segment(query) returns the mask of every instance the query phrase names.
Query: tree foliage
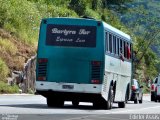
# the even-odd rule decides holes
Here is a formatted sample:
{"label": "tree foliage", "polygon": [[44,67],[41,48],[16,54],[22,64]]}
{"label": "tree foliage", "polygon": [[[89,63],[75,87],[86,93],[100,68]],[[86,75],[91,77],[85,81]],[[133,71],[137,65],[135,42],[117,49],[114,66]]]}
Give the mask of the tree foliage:
{"label": "tree foliage", "polygon": [[[127,26],[128,26],[135,37],[134,42],[136,43],[134,47],[136,52],[138,61],[135,64],[135,71],[142,70],[144,71],[145,78],[143,79],[147,79],[155,77],[160,71],[159,70],[156,66],[159,66],[160,62],[159,63],[159,59],[156,54],[152,51],[151,47],[157,44],[159,40],[160,35],[160,31],[157,24],[159,23],[159,20],[154,17],[151,17],[148,11],[146,11],[143,5],[141,5],[139,6],[134,8],[130,8],[128,13],[124,20]],[[141,69],[142,68],[144,69]]]}
{"label": "tree foliage", "polygon": [[127,2],[130,2],[134,0],[106,0],[107,4],[119,4],[117,5],[123,4]]}
{"label": "tree foliage", "polygon": [[9,72],[9,70],[4,61],[0,58],[0,81],[4,81],[7,76],[8,76]]}

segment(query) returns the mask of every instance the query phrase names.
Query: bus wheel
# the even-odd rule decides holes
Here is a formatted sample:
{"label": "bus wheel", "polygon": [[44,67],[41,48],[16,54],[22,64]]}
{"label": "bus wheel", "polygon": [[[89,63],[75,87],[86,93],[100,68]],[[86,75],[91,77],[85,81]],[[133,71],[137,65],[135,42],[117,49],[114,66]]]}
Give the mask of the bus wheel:
{"label": "bus wheel", "polygon": [[72,104],[74,107],[78,107],[79,103],[79,101],[75,100],[74,101],[73,99]]}
{"label": "bus wheel", "polygon": [[126,93],[125,99],[125,103],[128,103],[128,97]]}
{"label": "bus wheel", "polygon": [[64,106],[64,100],[62,99],[57,99],[55,102],[55,107],[60,107]]}
{"label": "bus wheel", "polygon": [[118,102],[118,107],[121,108],[125,108],[125,102]]}
{"label": "bus wheel", "polygon": [[64,104],[64,100],[60,99],[53,100],[55,99],[51,98],[47,98],[47,103],[48,107],[62,107]]}
{"label": "bus wheel", "polygon": [[114,98],[113,89],[111,85],[108,96],[108,101],[106,101],[106,109],[112,109],[113,101]]}
{"label": "bus wheel", "polygon": [[93,107],[96,109],[104,109],[104,105],[106,101],[103,99],[101,100],[97,100],[93,101]]}
{"label": "bus wheel", "polygon": [[52,98],[49,98],[48,96],[47,101],[47,106],[50,107],[54,107],[54,102],[53,104]]}

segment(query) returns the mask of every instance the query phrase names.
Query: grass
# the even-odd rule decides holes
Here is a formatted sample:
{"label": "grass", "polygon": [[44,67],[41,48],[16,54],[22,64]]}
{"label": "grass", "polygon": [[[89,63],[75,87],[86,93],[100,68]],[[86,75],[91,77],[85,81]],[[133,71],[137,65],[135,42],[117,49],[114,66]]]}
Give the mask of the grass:
{"label": "grass", "polygon": [[[46,2],[37,1],[37,2],[26,0],[2,0],[4,1],[0,1],[1,8],[0,9],[1,16],[0,17],[0,27],[4,28],[5,30],[9,31],[15,36],[21,39],[18,40],[31,44],[31,45],[36,44],[38,37],[39,28],[41,19],[43,18],[50,17],[57,17],[64,16],[62,17],[69,16],[76,16],[78,17],[76,13],[73,11],[69,9],[68,9],[66,4],[60,5],[58,6],[53,3],[54,4],[47,4],[47,0]],[[62,1],[63,3],[65,2],[63,1]]]}
{"label": "grass", "polygon": [[15,85],[11,86],[4,82],[0,81],[0,94],[5,94],[3,93],[7,94],[5,93],[9,94],[8,93],[12,94],[13,93],[18,93],[19,91],[19,89],[17,85]]}
{"label": "grass", "polygon": [[9,73],[9,70],[7,66],[4,61],[0,58],[0,77],[2,80],[3,81],[4,81]]}
{"label": "grass", "polygon": [[15,55],[17,52],[18,51],[14,44],[14,43],[11,42],[7,39],[2,39],[0,36],[0,50],[1,52],[5,51],[11,55]]}

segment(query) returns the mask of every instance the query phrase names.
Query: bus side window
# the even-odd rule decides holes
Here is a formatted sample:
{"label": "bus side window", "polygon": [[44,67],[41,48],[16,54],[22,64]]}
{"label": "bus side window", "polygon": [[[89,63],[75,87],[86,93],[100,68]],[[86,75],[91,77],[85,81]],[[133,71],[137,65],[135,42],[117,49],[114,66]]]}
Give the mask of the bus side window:
{"label": "bus side window", "polygon": [[125,41],[123,41],[124,47],[123,45],[124,49],[124,57],[127,58],[127,48],[126,50],[127,45]]}
{"label": "bus side window", "polygon": [[114,36],[112,34],[112,52],[110,53],[114,54],[114,37],[113,39]]}
{"label": "bus side window", "polygon": [[125,47],[124,43],[125,43],[122,39],[122,54],[124,58],[124,45]]}
{"label": "bus side window", "polygon": [[106,44],[105,43],[106,51],[107,53],[109,51],[108,46],[109,42],[108,37],[108,32],[106,32],[105,40]]}
{"label": "bus side window", "polygon": [[117,53],[119,56],[120,51],[119,53],[120,45],[120,40],[121,39],[117,38]]}
{"label": "bus side window", "polygon": [[114,49],[113,53],[116,55],[117,52],[116,47],[117,45],[116,36],[113,36],[113,45],[114,43],[113,51]]}
{"label": "bus side window", "polygon": [[112,36],[113,35],[109,34],[109,50],[111,54],[112,52]]}
{"label": "bus side window", "polygon": [[122,39],[120,39],[120,49],[119,53],[120,51],[119,56],[122,61],[124,61],[124,43]]}
{"label": "bus side window", "polygon": [[114,34],[112,38],[113,44],[113,52],[115,55],[115,38]]}
{"label": "bus side window", "polygon": [[130,47],[131,45],[127,42],[126,47],[126,51],[128,61],[130,58],[131,60],[131,48]]}
{"label": "bus side window", "polygon": [[[132,53],[132,44],[130,44],[130,52]],[[130,59],[132,59],[132,55],[131,53],[130,55]]]}
{"label": "bus side window", "polygon": [[119,55],[122,54],[123,54],[123,42],[121,38],[120,41],[120,49],[119,53],[120,51]]}

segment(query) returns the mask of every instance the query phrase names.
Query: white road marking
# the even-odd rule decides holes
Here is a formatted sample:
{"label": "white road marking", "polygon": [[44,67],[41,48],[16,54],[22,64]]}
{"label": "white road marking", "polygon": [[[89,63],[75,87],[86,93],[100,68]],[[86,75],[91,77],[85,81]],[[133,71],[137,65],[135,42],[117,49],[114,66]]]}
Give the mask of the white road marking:
{"label": "white road marking", "polygon": [[112,120],[129,120],[127,119],[121,118],[123,119],[115,117],[111,116],[112,117],[109,116],[103,117],[99,115],[86,115],[88,116],[78,117],[65,119],[63,120],[80,120],[85,119],[83,120],[94,120],[92,118],[87,118],[89,117],[93,117],[94,119],[95,120],[97,120],[101,118],[103,119],[107,119],[105,118]]}
{"label": "white road marking", "polygon": [[[121,118],[123,119],[118,118],[111,116],[113,117],[108,117],[107,115],[107,120],[108,119],[113,120],[111,119],[116,120],[127,120],[129,119],[125,119]],[[105,120],[106,117],[104,117],[98,116],[98,119],[97,120],[100,118],[104,118]]]}
{"label": "white road marking", "polygon": [[88,117],[93,116],[95,115],[86,115],[88,116],[85,116],[81,117],[83,116],[79,117],[72,118],[64,119],[65,120],[83,120],[81,119],[88,120],[92,120],[87,118]]}
{"label": "white road marking", "polygon": [[136,112],[139,111],[151,109],[160,108],[160,106],[156,106],[152,107],[149,107],[137,109],[131,110],[126,110],[120,111],[110,112],[110,114],[124,113]]}

